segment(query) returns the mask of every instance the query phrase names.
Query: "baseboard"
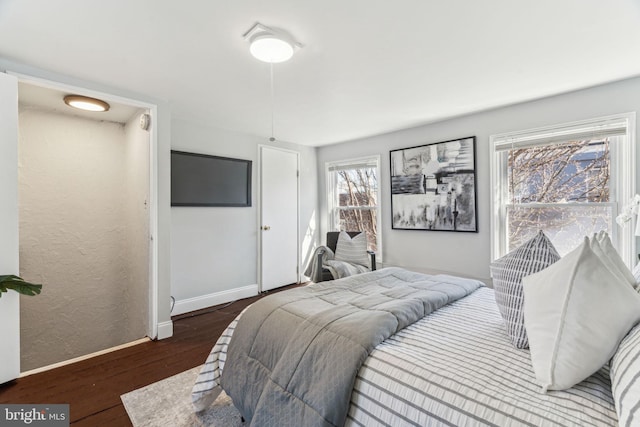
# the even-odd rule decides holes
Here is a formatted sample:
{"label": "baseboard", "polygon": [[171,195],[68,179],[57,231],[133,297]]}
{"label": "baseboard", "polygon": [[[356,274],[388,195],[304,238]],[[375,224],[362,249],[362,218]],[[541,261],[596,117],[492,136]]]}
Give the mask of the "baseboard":
{"label": "baseboard", "polygon": [[126,348],[143,343],[149,342],[151,340],[147,337],[109,348],[71,359],[27,371],[21,373],[20,378],[58,368],[64,366],[82,361],[87,359],[105,354]]}
{"label": "baseboard", "polygon": [[242,287],[205,295],[197,297],[176,301],[171,315],[173,316],[182,314],[237,300],[258,295],[258,284],[251,285]]}
{"label": "baseboard", "polygon": [[172,337],[173,335],[173,322],[171,321],[168,321],[164,322],[158,323],[157,328],[157,340],[160,340]]}

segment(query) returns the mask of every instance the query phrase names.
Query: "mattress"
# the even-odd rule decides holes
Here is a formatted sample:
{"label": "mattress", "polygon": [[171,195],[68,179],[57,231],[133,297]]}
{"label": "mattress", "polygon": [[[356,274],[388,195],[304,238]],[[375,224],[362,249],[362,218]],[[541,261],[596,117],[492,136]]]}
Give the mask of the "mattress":
{"label": "mattress", "polygon": [[[491,289],[481,288],[472,294],[440,309],[390,337],[375,348],[359,370],[352,394],[346,426],[472,426],[481,425],[510,426],[615,426],[617,422],[607,366],[581,383],[568,390],[543,392],[535,380],[528,350],[515,349],[509,341]],[[222,335],[213,349],[194,387],[194,396],[200,391],[216,388],[226,357],[226,347],[235,327],[235,320]]]}

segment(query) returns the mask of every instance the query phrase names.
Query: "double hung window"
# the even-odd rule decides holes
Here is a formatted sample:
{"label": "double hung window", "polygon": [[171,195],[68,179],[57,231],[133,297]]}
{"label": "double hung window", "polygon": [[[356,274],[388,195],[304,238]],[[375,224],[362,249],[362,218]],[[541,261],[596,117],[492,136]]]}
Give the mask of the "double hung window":
{"label": "double hung window", "polygon": [[347,231],[363,231],[367,233],[369,249],[377,252],[379,257],[380,240],[379,231],[379,165],[380,161],[379,156],[327,163],[326,167],[328,195],[329,221],[328,229],[336,231],[342,230]]}
{"label": "double hung window", "polygon": [[560,254],[564,255],[580,244],[584,236],[602,230],[608,231],[626,263],[631,266],[636,246],[631,226],[621,230],[614,219],[635,193],[635,152],[633,139],[635,116],[630,113],[528,131],[491,136],[493,197],[492,210],[492,254],[495,259],[516,248],[542,229],[549,237]]}

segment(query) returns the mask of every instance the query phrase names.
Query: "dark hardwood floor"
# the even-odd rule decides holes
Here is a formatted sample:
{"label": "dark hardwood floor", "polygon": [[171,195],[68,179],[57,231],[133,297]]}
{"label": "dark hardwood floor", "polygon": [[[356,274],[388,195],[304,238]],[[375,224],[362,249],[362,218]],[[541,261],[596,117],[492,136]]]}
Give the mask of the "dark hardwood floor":
{"label": "dark hardwood floor", "polygon": [[[120,399],[120,395],[200,365],[204,362],[213,345],[229,323],[248,305],[266,295],[261,295],[195,312],[173,317],[174,335],[168,339],[144,343],[44,372],[24,377],[0,386],[0,404],[14,403],[46,404],[69,403],[71,424],[75,426],[132,426]],[[284,290],[300,285],[291,285],[271,292]]]}

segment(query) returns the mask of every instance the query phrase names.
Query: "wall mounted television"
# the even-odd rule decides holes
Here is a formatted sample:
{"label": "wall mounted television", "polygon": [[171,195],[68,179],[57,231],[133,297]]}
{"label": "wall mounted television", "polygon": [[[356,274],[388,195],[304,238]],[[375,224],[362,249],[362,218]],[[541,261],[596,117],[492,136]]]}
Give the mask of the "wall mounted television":
{"label": "wall mounted television", "polygon": [[253,161],[171,150],[171,206],[229,207],[246,207],[251,206],[251,184],[252,162]]}

